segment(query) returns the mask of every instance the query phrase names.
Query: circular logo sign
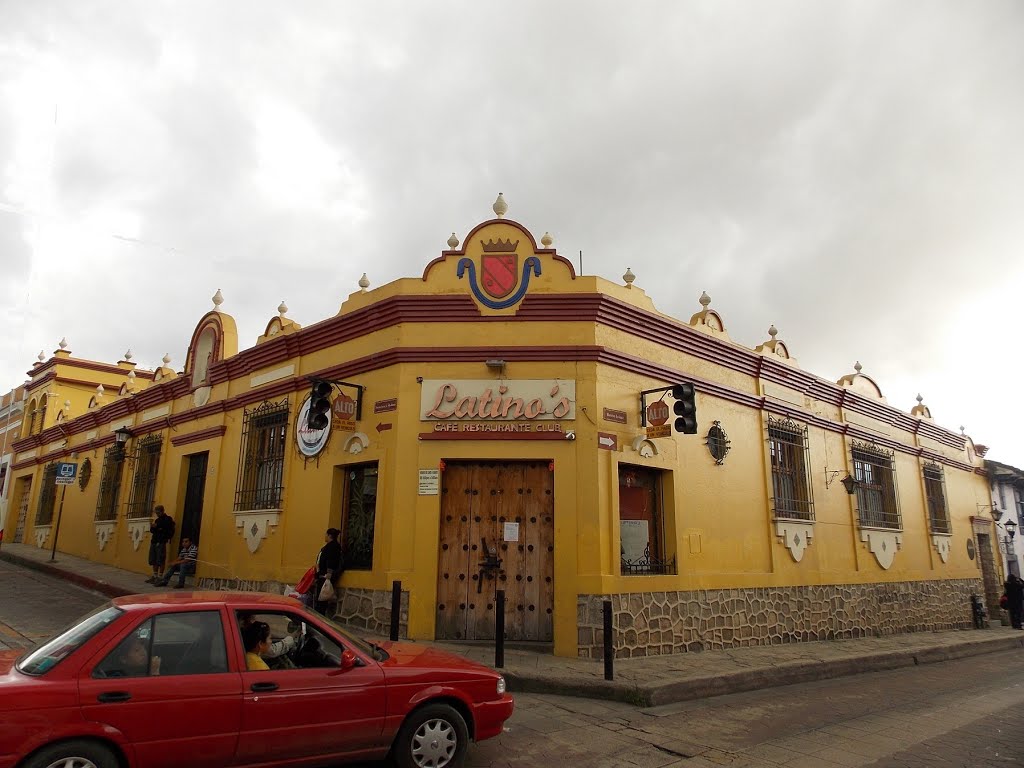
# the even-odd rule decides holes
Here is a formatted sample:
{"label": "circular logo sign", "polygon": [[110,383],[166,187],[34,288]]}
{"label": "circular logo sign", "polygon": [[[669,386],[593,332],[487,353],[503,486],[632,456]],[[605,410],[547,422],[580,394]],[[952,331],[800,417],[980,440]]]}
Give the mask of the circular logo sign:
{"label": "circular logo sign", "polygon": [[657,401],[650,404],[647,409],[647,418],[650,423],[657,426],[664,425],[668,420],[670,413],[669,406],[663,401]]}
{"label": "circular logo sign", "polygon": [[972,560],[976,559],[975,558],[975,545],[973,539],[968,539],[966,545],[968,557]]}
{"label": "circular logo sign", "polygon": [[330,436],[330,421],[328,426],[321,430],[309,429],[308,422],[311,401],[308,397],[299,410],[296,422],[296,439],[299,452],[306,457],[314,457],[321,453],[326,446]]}

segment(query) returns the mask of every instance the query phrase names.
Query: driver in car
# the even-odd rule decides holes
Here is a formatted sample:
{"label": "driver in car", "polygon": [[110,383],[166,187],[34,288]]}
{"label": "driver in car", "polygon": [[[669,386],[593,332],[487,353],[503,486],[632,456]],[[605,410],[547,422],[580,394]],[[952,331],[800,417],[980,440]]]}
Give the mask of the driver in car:
{"label": "driver in car", "polygon": [[[260,656],[266,661],[279,660],[282,665],[285,661],[284,657],[296,647],[297,643],[295,635],[299,630],[299,625],[289,623],[289,633],[279,640],[270,642],[269,646],[264,650],[260,652]],[[239,624],[244,636],[247,627],[255,623],[255,615],[249,612],[239,614]]]}

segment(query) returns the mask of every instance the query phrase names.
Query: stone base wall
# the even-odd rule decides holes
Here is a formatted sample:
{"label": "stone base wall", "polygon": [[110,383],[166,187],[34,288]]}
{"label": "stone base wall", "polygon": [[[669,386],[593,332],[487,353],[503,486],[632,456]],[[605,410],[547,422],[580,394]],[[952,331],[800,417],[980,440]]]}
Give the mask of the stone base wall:
{"label": "stone base wall", "polygon": [[972,593],[984,595],[981,579],[958,580],[869,584],[856,584],[614,594],[577,596],[578,656],[586,658],[603,658],[602,600],[612,601],[615,657],[624,658],[751,646],[940,630],[973,628],[969,598]]}
{"label": "stone base wall", "polygon": [[[392,595],[391,591],[350,588],[339,588],[339,601],[334,606],[334,612],[328,615],[337,623],[374,634],[386,637],[390,634],[391,608]],[[403,591],[401,595],[399,625],[399,638],[408,638],[408,610],[409,592]]]}
{"label": "stone base wall", "polygon": [[[337,623],[377,635],[388,637],[390,630],[392,591],[340,587],[339,598],[327,615]],[[201,578],[196,589],[224,591],[253,591],[283,594],[286,585],[281,582],[215,578]],[[408,639],[408,609],[409,593],[403,590],[400,605],[399,636]]]}

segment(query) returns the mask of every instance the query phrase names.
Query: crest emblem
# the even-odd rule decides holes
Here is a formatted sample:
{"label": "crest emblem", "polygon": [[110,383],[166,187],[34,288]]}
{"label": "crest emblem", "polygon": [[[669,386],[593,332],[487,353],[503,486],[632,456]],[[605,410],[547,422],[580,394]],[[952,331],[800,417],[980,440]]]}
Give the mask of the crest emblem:
{"label": "crest emblem", "polygon": [[498,255],[490,254],[483,255],[481,262],[482,282],[484,291],[493,298],[500,299],[505,297],[512,292],[518,281],[518,257],[515,253]]}

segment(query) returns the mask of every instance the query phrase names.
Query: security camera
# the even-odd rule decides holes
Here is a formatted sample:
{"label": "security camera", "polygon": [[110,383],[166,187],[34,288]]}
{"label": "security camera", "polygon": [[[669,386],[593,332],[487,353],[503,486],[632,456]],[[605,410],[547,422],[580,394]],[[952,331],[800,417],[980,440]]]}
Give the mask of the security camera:
{"label": "security camera", "polygon": [[565,434],[565,439],[568,440],[573,441],[577,438],[574,430],[568,430]]}

